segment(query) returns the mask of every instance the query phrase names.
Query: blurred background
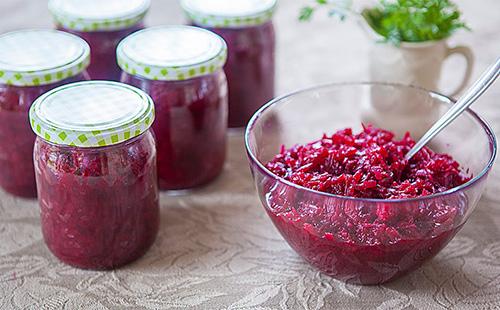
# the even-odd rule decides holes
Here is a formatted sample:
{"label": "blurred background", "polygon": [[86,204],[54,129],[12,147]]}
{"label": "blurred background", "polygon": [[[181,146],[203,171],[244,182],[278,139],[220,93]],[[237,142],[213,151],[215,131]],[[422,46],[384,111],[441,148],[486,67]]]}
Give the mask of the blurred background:
{"label": "blurred background", "polygon": [[[279,7],[274,20],[277,31],[277,95],[320,83],[350,81],[368,81],[368,53],[370,41],[359,26],[352,19],[342,23],[334,18],[328,18],[325,11],[318,12],[311,22],[304,23],[297,21],[300,8],[313,1],[299,0],[279,0]],[[474,50],[476,62],[472,79],[476,78],[487,65],[495,60],[500,50],[500,23],[498,15],[500,11],[500,0],[484,0],[478,1],[456,0],[455,2],[463,13],[463,17],[473,31],[459,31],[450,38],[450,45],[467,45]],[[52,27],[52,20],[47,9],[47,0],[0,0],[0,33],[27,27]],[[178,2],[174,0],[152,0],[151,9],[146,19],[146,25],[176,24],[183,23],[185,19]],[[464,61],[458,56],[452,56],[445,65],[441,84],[443,92],[454,89],[463,75]],[[500,95],[500,87],[495,87],[485,95],[484,100]],[[473,108],[479,111],[485,108],[479,103]],[[496,121],[491,119],[492,124]]]}

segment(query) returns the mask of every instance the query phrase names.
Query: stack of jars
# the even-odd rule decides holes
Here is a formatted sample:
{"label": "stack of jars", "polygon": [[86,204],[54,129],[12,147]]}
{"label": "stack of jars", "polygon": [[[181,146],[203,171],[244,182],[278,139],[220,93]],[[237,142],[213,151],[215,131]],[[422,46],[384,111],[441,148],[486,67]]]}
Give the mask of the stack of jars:
{"label": "stack of jars", "polygon": [[109,269],[119,267],[142,256],[153,243],[159,228],[159,190],[175,191],[195,188],[213,180],[221,173],[225,160],[227,127],[243,127],[254,112],[274,95],[274,32],[271,20],[277,0],[246,0],[236,3],[220,0],[184,0],[181,5],[191,20],[191,26],[163,26],[144,29],[143,20],[150,6],[150,0],[49,0],[49,6],[59,30],[26,30],[0,35],[0,187],[16,196],[39,199],[43,235],[48,248],[62,261],[76,267],[92,269]]}

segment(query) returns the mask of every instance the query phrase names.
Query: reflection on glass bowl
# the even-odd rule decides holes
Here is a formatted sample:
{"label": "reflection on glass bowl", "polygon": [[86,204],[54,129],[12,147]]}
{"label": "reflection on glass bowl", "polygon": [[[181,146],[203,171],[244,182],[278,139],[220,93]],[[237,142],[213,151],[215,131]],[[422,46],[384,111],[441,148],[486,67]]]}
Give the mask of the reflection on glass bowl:
{"label": "reflection on glass bowl", "polygon": [[[435,255],[452,239],[465,223],[476,206],[484,189],[488,173],[493,165],[496,154],[496,139],[490,127],[472,111],[468,110],[433,140],[429,147],[437,152],[449,154],[462,165],[466,173],[472,176],[471,180],[462,185],[440,193],[416,198],[386,200],[345,197],[319,192],[296,185],[279,177],[264,167],[278,153],[282,144],[288,147],[298,144],[303,144],[316,140],[324,134],[331,134],[342,128],[352,127],[356,131],[361,129],[361,123],[369,121],[375,126],[392,131],[400,137],[407,131],[419,133],[448,110],[453,101],[441,95],[418,88],[391,84],[361,83],[357,84],[332,84],[304,90],[273,100],[257,112],[249,123],[245,133],[246,146],[252,172],[260,199],[272,221],[290,246],[310,264],[328,275],[351,283],[371,285],[383,283],[397,278],[420,266]],[[407,104],[415,106],[415,101],[433,112],[421,115],[417,122],[415,116],[399,106]]]}

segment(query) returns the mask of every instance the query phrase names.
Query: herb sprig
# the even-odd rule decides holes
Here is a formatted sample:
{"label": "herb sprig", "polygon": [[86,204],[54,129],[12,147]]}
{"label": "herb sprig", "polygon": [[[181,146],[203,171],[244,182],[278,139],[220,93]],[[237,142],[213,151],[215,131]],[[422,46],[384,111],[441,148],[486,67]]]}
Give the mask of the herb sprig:
{"label": "herb sprig", "polygon": [[[469,29],[467,25],[461,20],[461,14],[456,5],[448,0],[402,0],[392,1],[380,0],[380,4],[375,7],[366,9],[361,14],[366,21],[374,30],[388,41],[397,45],[403,42],[419,42],[444,39],[450,36],[459,29]],[[338,2],[326,0],[315,0],[315,6],[307,6],[302,8],[299,18],[302,21],[307,21],[311,19],[316,9],[322,6],[330,6],[329,14],[332,15],[340,14],[343,19],[342,13],[350,10],[350,8],[345,6],[345,1]]]}
{"label": "herb sprig", "polygon": [[312,5],[303,7],[300,11],[299,18],[300,21],[307,21],[311,20],[316,10],[321,6],[329,6],[329,10],[328,12],[329,16],[338,16],[342,20],[344,20],[346,16],[346,12],[350,10],[351,2],[350,0],[338,0],[334,1],[328,0],[314,0],[315,4],[314,6]]}

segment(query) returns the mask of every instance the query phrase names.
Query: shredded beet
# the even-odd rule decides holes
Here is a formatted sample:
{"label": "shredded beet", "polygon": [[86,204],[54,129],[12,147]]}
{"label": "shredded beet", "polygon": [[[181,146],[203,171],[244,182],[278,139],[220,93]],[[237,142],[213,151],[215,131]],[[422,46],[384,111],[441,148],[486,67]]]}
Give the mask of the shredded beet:
{"label": "shredded beet", "polygon": [[246,126],[252,116],[262,105],[270,100],[274,97],[275,75],[275,36],[273,24],[270,21],[264,24],[250,27],[234,28],[218,27],[214,28],[197,25],[196,26],[205,28],[221,36],[226,42],[228,46],[228,57],[227,62],[224,68],[227,78],[229,93],[229,128]]}
{"label": "shredded beet", "polygon": [[449,155],[436,153],[428,148],[423,149],[411,159],[409,163],[403,158],[415,143],[408,132],[400,142],[394,138],[394,134],[388,131],[370,126],[364,126],[364,130],[358,134],[354,134],[350,128],[341,130],[330,136],[325,135],[319,140],[303,145],[297,145],[289,149],[282,146],[281,153],[265,165],[269,170],[281,177],[298,185],[319,191],[350,197],[387,199],[412,198],[442,192],[465,183],[470,179],[460,172],[459,164]]}
{"label": "shredded beet", "polygon": [[[308,262],[323,272],[342,280],[360,284],[380,284],[394,279],[416,268],[435,255],[449,242],[460,228],[468,205],[467,197],[460,192],[424,200],[393,202],[386,200],[368,202],[361,200],[348,200],[305,192],[270,178],[260,190],[266,193],[267,211],[277,228],[292,247]],[[331,136],[324,135],[320,140],[304,145],[298,145],[287,150],[283,146],[281,152],[265,166],[279,176],[301,186],[342,196],[388,199],[422,197],[458,186],[469,180],[460,170],[459,164],[448,155],[435,153],[426,147],[407,163],[403,157],[415,143],[408,133],[400,142],[396,140],[391,132],[366,125],[361,133],[355,135],[350,128],[339,131]]]}
{"label": "shredded beet", "polygon": [[65,84],[85,80],[84,73],[52,84],[36,86],[24,86],[0,85],[0,186],[6,191],[14,195],[27,198],[34,198],[37,196],[33,161],[33,147],[36,137],[30,126],[28,112],[34,100],[42,94],[50,90]]}
{"label": "shredded beet", "polygon": [[225,161],[227,120],[227,104],[221,82],[221,72],[181,81],[159,81],[147,80],[124,73],[122,77],[122,82],[142,89],[150,95],[155,103],[156,118],[152,128],[155,134],[157,143],[159,184],[161,190],[176,190],[192,188],[205,184],[217,177],[221,172]]}
{"label": "shredded beet", "polygon": [[108,31],[80,31],[69,29],[59,26],[58,30],[64,31],[78,36],[85,40],[91,47],[91,62],[87,70],[92,80],[103,80],[120,81],[121,71],[117,63],[116,54],[116,48],[120,41],[132,33],[144,28],[143,23],[138,23],[127,28],[118,30]]}
{"label": "shredded beet", "polygon": [[101,148],[83,148],[55,145],[46,142],[39,138],[35,144],[35,166],[41,213],[41,226],[45,242],[52,253],[62,261],[73,266],[86,269],[114,269],[133,261],[144,254],[155,240],[159,227],[159,214],[155,144],[153,135],[148,132],[136,138],[123,143]]}

